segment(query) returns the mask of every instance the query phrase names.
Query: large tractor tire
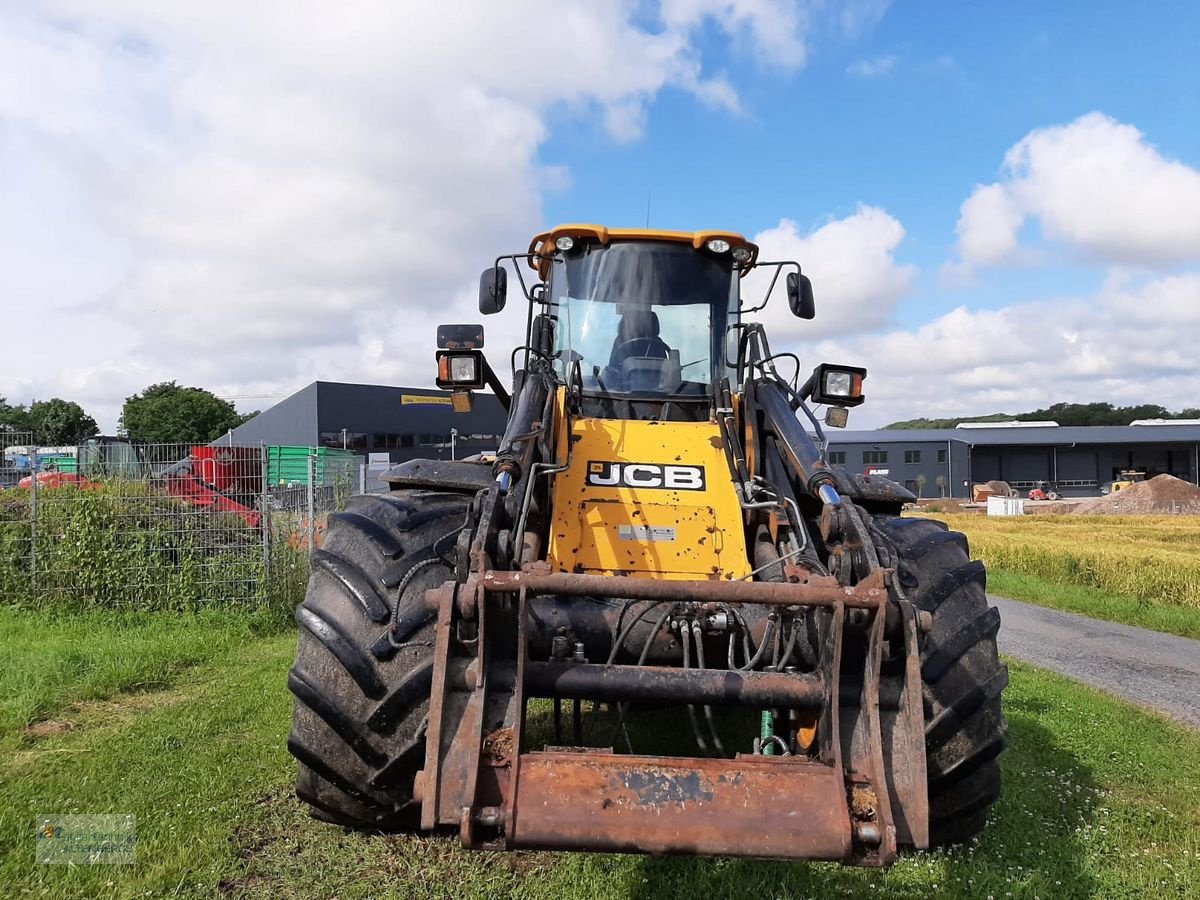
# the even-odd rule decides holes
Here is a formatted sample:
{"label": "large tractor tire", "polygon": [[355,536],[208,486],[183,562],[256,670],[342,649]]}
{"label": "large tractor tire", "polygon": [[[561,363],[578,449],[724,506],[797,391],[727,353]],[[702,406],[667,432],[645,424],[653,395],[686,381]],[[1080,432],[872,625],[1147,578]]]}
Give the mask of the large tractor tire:
{"label": "large tractor tire", "polygon": [[345,512],[332,514],[323,547],[313,553],[307,595],[295,614],[300,627],[296,662],[287,679],[295,700],[288,750],[300,761],[296,791],[317,819],[361,829],[394,831],[417,828],[420,806],[412,800],[413,777],[423,764],[432,673],[434,613],[423,602],[425,591],[453,578],[455,545],[471,499],[458,494],[411,490],[352,498]]}
{"label": "large tractor tire", "polygon": [[927,772],[929,788],[931,840],[935,846],[965,842],[983,828],[989,807],[1000,796],[1000,770],[998,756],[1007,744],[1007,726],[1001,707],[1001,694],[1008,682],[1007,668],[999,661],[995,640],[1000,622],[999,611],[986,603],[984,566],[970,559],[966,537],[934,520],[878,516],[871,520],[877,535],[890,550],[902,591],[915,608],[932,613],[932,630],[922,638],[921,661],[926,727]]}

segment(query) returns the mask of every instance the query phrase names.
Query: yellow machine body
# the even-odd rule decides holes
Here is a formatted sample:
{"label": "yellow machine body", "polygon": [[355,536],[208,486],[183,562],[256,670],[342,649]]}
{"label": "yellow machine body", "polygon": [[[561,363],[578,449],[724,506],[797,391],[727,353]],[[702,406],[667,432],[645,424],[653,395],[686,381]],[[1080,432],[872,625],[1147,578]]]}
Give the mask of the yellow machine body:
{"label": "yellow machine body", "polygon": [[750,571],[743,527],[743,514],[734,491],[717,424],[710,422],[669,422],[587,418],[571,420],[569,439],[564,420],[560,416],[560,465],[569,445],[571,465],[556,476],[552,491],[552,525],[547,559],[556,571],[682,580],[744,578]]}

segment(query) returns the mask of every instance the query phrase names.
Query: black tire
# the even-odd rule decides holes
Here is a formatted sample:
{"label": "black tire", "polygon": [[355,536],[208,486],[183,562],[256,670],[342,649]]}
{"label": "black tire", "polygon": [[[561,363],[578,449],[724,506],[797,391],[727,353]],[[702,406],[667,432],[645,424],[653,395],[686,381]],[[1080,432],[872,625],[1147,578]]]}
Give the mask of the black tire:
{"label": "black tire", "polygon": [[[413,775],[422,768],[432,672],[432,636],[436,614],[424,605],[424,591],[453,578],[456,537],[464,523],[471,498],[458,494],[411,490],[352,498],[344,512],[331,514],[323,546],[312,554],[311,575],[305,599],[295,613],[300,626],[296,662],[287,679],[295,700],[288,750],[300,761],[296,791],[317,819],[360,829],[393,831],[417,828],[420,806],[412,800]],[[387,638],[394,622],[394,643]]]}
{"label": "black tire", "polygon": [[1000,622],[998,609],[987,606],[984,564],[970,559],[966,537],[934,520],[878,516],[872,520],[875,531],[892,548],[900,586],[909,602],[933,615],[933,629],[921,639],[921,654],[932,845],[961,844],[983,828],[989,807],[1000,796],[1000,770],[998,758],[1007,741],[1007,726],[1001,707],[1001,695],[1008,682],[1007,667],[999,661],[995,640]]}

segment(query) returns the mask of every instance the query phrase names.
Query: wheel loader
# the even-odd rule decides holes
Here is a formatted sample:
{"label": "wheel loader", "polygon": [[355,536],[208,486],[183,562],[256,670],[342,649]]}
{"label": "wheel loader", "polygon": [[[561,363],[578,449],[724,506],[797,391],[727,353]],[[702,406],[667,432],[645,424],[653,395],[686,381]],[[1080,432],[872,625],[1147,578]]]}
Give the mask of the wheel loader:
{"label": "wheel loader", "polygon": [[903,850],[964,841],[980,830],[1001,787],[998,759],[1007,738],[1000,698],[1008,676],[996,653],[999,612],[986,604],[984,566],[970,559],[965,538],[935,521],[900,516],[913,495],[896,483],[827,464],[823,425],[840,426],[863,399],[864,367],[822,363],[805,378],[795,353],[773,350],[756,315],[777,292],[801,320],[814,317],[813,286],[796,261],[764,262],[753,242],[726,231],[679,232],[566,224],[534,237],[526,253],[499,257],[480,279],[480,313],[501,313],[514,271],[526,306],[524,344],[512,350],[511,392],[487,359],[480,325],[439,326],[436,380],[461,411],[487,386],[508,406],[507,427],[496,455],[484,461],[411,461],[389,470],[390,493],[357,497],[331,519],[302,604],[297,659],[287,681],[296,701],[288,747],[299,763],[297,793],[319,820],[367,830],[456,833],[464,846],[832,860],[851,865],[887,866]]}

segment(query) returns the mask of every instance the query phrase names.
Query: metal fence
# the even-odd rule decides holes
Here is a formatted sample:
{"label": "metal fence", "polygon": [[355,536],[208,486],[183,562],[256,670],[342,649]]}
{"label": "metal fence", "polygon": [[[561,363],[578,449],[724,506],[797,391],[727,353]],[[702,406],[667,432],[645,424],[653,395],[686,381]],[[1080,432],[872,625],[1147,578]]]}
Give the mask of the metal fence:
{"label": "metal fence", "polygon": [[350,496],[362,489],[366,473],[359,458],[322,459],[317,448],[281,481],[269,465],[269,448],[261,446],[147,445],[111,440],[85,442],[77,448],[38,448],[25,436],[19,445],[14,436],[0,435],[6,461],[0,493],[0,601],[37,605],[66,605],[145,609],[186,609],[225,603],[297,602],[307,576],[308,556],[321,542],[328,513],[343,507]]}

